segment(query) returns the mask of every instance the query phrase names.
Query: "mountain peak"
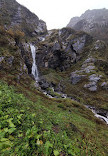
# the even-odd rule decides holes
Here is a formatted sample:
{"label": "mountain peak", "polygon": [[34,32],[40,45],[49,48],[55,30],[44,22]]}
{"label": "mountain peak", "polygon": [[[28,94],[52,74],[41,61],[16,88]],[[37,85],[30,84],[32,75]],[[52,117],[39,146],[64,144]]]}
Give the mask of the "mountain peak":
{"label": "mountain peak", "polygon": [[108,9],[102,8],[104,9],[98,9],[88,10],[79,17],[74,17],[72,18],[67,26],[79,31],[84,31],[91,34],[91,35],[97,39],[101,39],[105,41],[107,38],[106,39],[106,34],[108,30]]}

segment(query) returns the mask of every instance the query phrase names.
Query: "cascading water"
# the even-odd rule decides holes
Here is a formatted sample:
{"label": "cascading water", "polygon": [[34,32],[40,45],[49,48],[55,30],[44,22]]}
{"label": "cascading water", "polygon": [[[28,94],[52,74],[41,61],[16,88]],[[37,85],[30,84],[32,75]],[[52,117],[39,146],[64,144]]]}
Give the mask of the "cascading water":
{"label": "cascading water", "polygon": [[[35,60],[36,56],[36,49],[34,45],[30,44],[30,46],[32,54],[33,61],[32,68],[32,73],[36,81],[37,83],[39,79],[38,68],[37,70],[36,58]],[[92,108],[88,107],[90,106],[85,106],[90,109],[91,109],[93,113],[94,113],[96,117],[101,119],[104,120],[108,125],[108,117],[105,117],[96,113],[96,111]],[[46,95],[50,97],[48,98],[54,98],[46,92],[42,92]],[[63,94],[60,94],[64,97],[62,98],[68,98],[67,95]],[[54,91],[54,90],[53,89],[53,91]]]}
{"label": "cascading water", "polygon": [[86,105],[86,108],[90,109],[94,114],[96,117],[106,122],[107,125],[108,123],[108,115],[106,114],[105,116],[101,115],[100,115],[98,111],[96,111],[95,107],[90,106]]}
{"label": "cascading water", "polygon": [[33,61],[32,68],[32,73],[36,81],[37,83],[39,79],[38,69],[37,68],[36,61],[35,57],[36,59],[36,49],[34,45],[30,44],[30,46],[32,54]]}

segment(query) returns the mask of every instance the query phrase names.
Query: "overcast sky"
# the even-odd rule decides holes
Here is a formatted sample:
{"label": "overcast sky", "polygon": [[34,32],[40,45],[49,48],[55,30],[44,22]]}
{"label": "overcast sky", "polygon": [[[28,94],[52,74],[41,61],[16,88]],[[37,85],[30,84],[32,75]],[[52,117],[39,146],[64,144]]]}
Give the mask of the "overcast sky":
{"label": "overcast sky", "polygon": [[38,16],[38,17],[46,22],[47,26],[48,29],[61,28],[66,26],[69,22],[71,18],[75,16],[79,16],[87,10],[90,9],[107,8],[108,8],[108,0],[16,0],[21,4],[22,4],[27,7],[27,8]]}

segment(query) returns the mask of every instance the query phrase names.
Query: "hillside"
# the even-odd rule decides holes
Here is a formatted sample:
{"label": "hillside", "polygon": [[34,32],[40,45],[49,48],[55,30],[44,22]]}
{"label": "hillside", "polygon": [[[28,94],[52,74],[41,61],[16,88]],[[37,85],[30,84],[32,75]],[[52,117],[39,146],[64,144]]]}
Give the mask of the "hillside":
{"label": "hillside", "polygon": [[46,32],[47,31],[46,24],[44,21],[40,20],[39,19],[35,14],[31,13],[28,9],[16,2],[16,0],[0,0],[0,21],[1,25],[5,25],[6,30],[7,29],[9,28],[12,29],[10,28],[17,30],[15,29],[20,29],[25,33],[27,34],[25,35],[33,36],[31,37],[38,35],[36,34],[41,34]]}
{"label": "hillside", "polygon": [[[8,0],[1,0],[0,3],[0,155],[3,156],[39,156],[84,156],[107,156],[108,150],[107,146],[108,144],[108,124],[107,126],[108,114],[108,49],[107,45],[104,41],[96,40],[90,35],[85,32],[73,30],[72,28],[68,28],[56,29],[48,31],[45,23],[23,6],[19,4],[14,0],[6,1]],[[92,108],[92,112],[89,108]]]}
{"label": "hillside", "polygon": [[108,9],[107,9],[103,8],[105,9],[100,9],[88,10],[83,14],[79,17],[75,17],[71,19],[67,26],[79,31],[81,31],[79,30],[87,32],[89,33],[97,39],[99,39],[103,40],[107,42],[108,27]]}

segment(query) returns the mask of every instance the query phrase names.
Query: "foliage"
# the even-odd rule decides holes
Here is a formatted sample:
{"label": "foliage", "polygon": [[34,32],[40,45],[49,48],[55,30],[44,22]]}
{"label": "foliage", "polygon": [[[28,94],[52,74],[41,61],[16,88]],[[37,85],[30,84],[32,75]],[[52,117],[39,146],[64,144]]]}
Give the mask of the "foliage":
{"label": "foliage", "polygon": [[[82,126],[84,127],[84,123],[90,130],[91,124],[94,130],[95,124],[87,119],[83,117],[78,113],[76,108],[71,107],[71,105],[75,106],[79,104],[70,100],[64,100],[52,101],[48,108],[43,104],[50,101],[43,99],[36,95],[37,101],[35,103],[26,98],[23,94],[17,93],[12,87],[8,87],[4,82],[0,82],[0,154],[3,156],[7,155],[11,156],[18,155],[26,156],[35,155],[43,155],[48,156],[52,155],[56,156],[64,154],[67,155],[73,155],[71,156],[78,155],[105,155],[104,149],[99,147],[101,146],[96,143],[99,141],[96,137],[97,135],[96,133],[94,138],[93,134],[88,135],[88,133],[82,134],[77,129],[72,122],[77,121],[75,122],[82,132]],[[60,108],[53,109],[59,103],[63,104],[67,102],[65,111]],[[75,111],[72,114],[68,113],[68,108]],[[82,123],[81,128],[78,124],[78,121]],[[70,108],[67,106],[70,105]]]}

